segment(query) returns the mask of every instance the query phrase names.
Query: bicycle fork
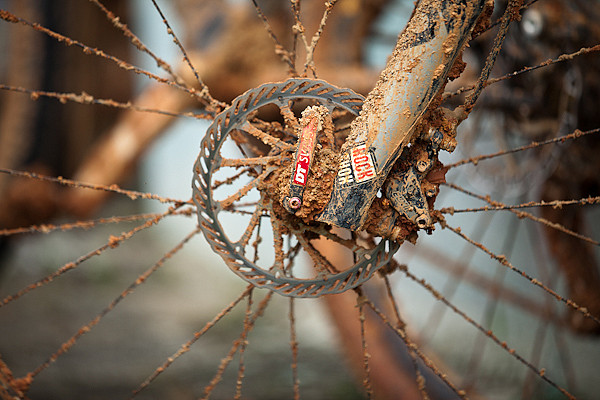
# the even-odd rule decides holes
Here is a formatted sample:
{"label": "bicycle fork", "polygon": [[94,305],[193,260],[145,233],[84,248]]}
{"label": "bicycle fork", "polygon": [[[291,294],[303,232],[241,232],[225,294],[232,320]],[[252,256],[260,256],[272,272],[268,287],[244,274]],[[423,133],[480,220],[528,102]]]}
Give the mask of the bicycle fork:
{"label": "bicycle fork", "polygon": [[[427,200],[433,194],[432,189],[423,184],[423,179],[432,168],[434,157],[439,149],[452,151],[456,145],[454,132],[423,126],[421,120],[432,101],[444,86],[452,65],[464,47],[485,5],[486,0],[436,0],[419,2],[407,26],[400,36],[396,47],[374,90],[368,96],[360,114],[352,124],[351,133],[342,148],[341,160],[330,200],[323,211],[315,217],[318,221],[353,230],[359,229],[364,225],[370,207],[390,174],[382,193],[390,202],[397,212],[422,228],[430,227],[431,221]],[[418,136],[428,144],[407,159],[408,167],[401,171],[390,172],[402,153]],[[391,231],[394,224],[393,220],[389,222]],[[390,230],[385,236],[394,236]]]}

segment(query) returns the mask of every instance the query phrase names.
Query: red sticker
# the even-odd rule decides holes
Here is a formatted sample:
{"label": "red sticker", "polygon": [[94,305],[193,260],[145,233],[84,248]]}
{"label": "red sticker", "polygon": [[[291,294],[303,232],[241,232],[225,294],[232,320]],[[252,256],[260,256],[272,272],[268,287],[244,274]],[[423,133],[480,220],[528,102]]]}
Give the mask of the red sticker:
{"label": "red sticker", "polygon": [[317,118],[313,118],[303,130],[298,148],[293,177],[293,183],[298,185],[305,186],[311,161],[313,151],[318,127],[318,122]]}

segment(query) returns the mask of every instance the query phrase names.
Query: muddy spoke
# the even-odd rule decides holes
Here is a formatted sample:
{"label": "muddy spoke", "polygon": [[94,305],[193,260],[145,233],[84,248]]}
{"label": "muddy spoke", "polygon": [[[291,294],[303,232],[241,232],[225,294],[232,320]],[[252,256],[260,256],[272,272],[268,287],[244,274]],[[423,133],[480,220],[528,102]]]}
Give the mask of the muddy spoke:
{"label": "muddy spoke", "polygon": [[285,105],[279,105],[280,113],[283,117],[286,125],[291,128],[286,132],[294,137],[298,137],[297,132],[300,132],[301,128],[300,127],[300,123],[291,109],[290,104]]}
{"label": "muddy spoke", "polygon": [[582,198],[582,199],[564,200],[543,201],[535,202],[536,201],[522,203],[515,205],[500,205],[479,207],[460,209],[456,209],[453,207],[449,207],[440,209],[440,212],[451,215],[460,213],[477,212],[521,209],[528,208],[544,207],[561,208],[564,206],[575,205],[582,206],[600,204],[600,196],[591,197]]}
{"label": "muddy spoke", "polygon": [[464,110],[463,120],[470,113],[478,99],[482,91],[494,65],[497,57],[501,49],[507,33],[509,25],[513,21],[522,1],[523,0],[510,0],[508,3],[501,20],[499,29],[495,38],[493,47],[488,56],[479,78],[476,83],[474,89],[466,99],[464,105],[460,107]]}
{"label": "muddy spoke", "polygon": [[325,274],[332,273],[336,274],[340,272],[337,268],[332,265],[306,238],[303,234],[295,234],[295,235],[302,246],[306,252],[307,252],[314,263],[314,265],[318,272]]}
{"label": "muddy spoke", "polygon": [[226,209],[232,206],[234,202],[238,201],[240,199],[246,195],[251,190],[261,183],[272,171],[268,169],[262,173],[257,177],[240,189],[235,193],[229,196],[225,199],[219,202],[222,209]]}
{"label": "muddy spoke", "polygon": [[[268,292],[267,294],[259,304],[257,310],[253,313],[251,318],[247,322],[245,321],[242,333],[241,333],[239,338],[234,341],[227,355],[222,359],[217,371],[217,372],[209,384],[205,388],[204,393],[201,399],[208,399],[215,388],[222,379],[222,377],[226,369],[233,359],[234,356],[245,341],[249,333],[253,328],[257,319],[262,316],[272,297],[273,292]],[[247,297],[249,297],[252,290],[250,290]]]}
{"label": "muddy spoke", "polygon": [[22,24],[30,27],[35,30],[43,33],[67,46],[74,46],[79,48],[86,54],[92,54],[108,60],[116,64],[118,67],[127,71],[131,71],[137,74],[146,76],[151,79],[163,84],[167,84],[195,96],[195,90],[190,89],[173,81],[159,76],[150,72],[134,66],[131,64],[114,56],[108,54],[101,50],[86,45],[78,41],[65,36],[51,30],[39,24],[28,21],[22,18],[20,18],[5,10],[0,10],[0,18],[8,22]]}
{"label": "muddy spoke", "polygon": [[239,362],[238,373],[236,383],[236,388],[235,399],[237,400],[241,399],[242,393],[242,388],[245,371],[244,357],[248,342],[248,333],[250,329],[249,325],[252,312],[252,291],[247,298],[247,306],[245,315],[244,320],[244,329],[239,339],[240,343],[239,356]]}
{"label": "muddy spoke", "polygon": [[[246,167],[259,166],[263,166],[274,163],[281,158],[277,156],[264,156],[262,157],[254,157],[234,159],[222,159],[220,163],[220,167],[241,167],[248,166]],[[251,171],[250,169],[246,171]]]}
{"label": "muddy spoke", "polygon": [[237,244],[242,251],[248,243],[254,231],[260,222],[260,218],[264,210],[258,206],[252,214],[250,221],[243,234]]}
{"label": "muddy spoke", "polygon": [[175,74],[171,66],[166,61],[159,57],[146,46],[137,35],[134,34],[127,26],[127,25],[121,22],[119,17],[116,16],[109,10],[98,0],[88,0],[94,4],[106,15],[107,19],[129,39],[131,44],[135,46],[140,51],[148,55],[155,60],[157,65],[168,73],[176,81],[183,86],[185,84],[181,77]]}
{"label": "muddy spoke", "polygon": [[319,41],[326,24],[328,18],[333,8],[337,2],[337,0],[330,0],[325,3],[325,9],[317,30],[313,36],[309,45],[306,41],[305,36],[303,36],[306,52],[306,60],[304,66],[303,75],[306,75],[310,71],[316,79],[317,75],[314,59],[314,52]]}
{"label": "muddy spoke", "polygon": [[75,261],[67,263],[54,272],[35,282],[27,286],[16,293],[8,296],[0,301],[0,307],[5,306],[26,294],[51,282],[60,276],[76,268],[84,262],[95,256],[99,256],[107,250],[116,248],[125,241],[131,238],[138,232],[153,226],[165,217],[173,213],[177,209],[172,206],[167,212],[160,214],[140,225],[118,236],[110,236],[109,241],[105,244],[94,250],[76,259]]}
{"label": "muddy spoke", "polygon": [[584,136],[598,134],[600,133],[600,128],[584,131],[576,130],[570,134],[539,142],[534,142],[528,145],[527,145],[512,149],[500,151],[495,153],[477,156],[462,160],[445,166],[448,169],[467,164],[472,164],[476,165],[481,161],[522,151],[532,149],[551,144],[563,143],[568,140],[577,139]]}
{"label": "muddy spoke", "polygon": [[[452,299],[461,283],[469,272],[471,262],[477,250],[472,246],[466,244],[454,263],[447,263],[453,266],[446,269],[448,275],[448,279],[441,291],[447,298]],[[426,340],[432,338],[437,332],[437,330],[447,310],[442,304],[436,302],[422,330],[422,335]],[[475,232],[472,233],[472,236],[480,240],[487,231],[493,217],[492,215],[487,215],[478,222]],[[491,292],[496,294],[496,291]]]}
{"label": "muddy spoke", "polygon": [[[526,218],[562,232],[596,246],[600,246],[600,241],[595,240],[565,227],[563,224],[556,223],[541,217],[538,217],[526,212],[513,209],[500,202],[491,200],[488,196],[481,196],[451,183],[444,183],[444,185],[468,195],[486,202],[495,207],[499,207],[508,211],[514,214],[521,219]],[[584,199],[583,202],[587,203],[590,201],[596,202],[592,197],[592,200]]]}
{"label": "muddy spoke", "polygon": [[[383,275],[384,284],[386,288],[386,293],[395,317],[396,319],[396,327],[401,330],[405,330],[406,324],[400,315],[398,307],[398,303],[395,298],[387,275]],[[429,398],[426,389],[426,382],[425,378],[422,374],[418,365],[417,354],[413,351],[409,351],[412,362],[416,380],[416,385],[421,395],[421,399],[425,400]]]}
{"label": "muddy spoke", "polygon": [[[504,290],[503,284],[507,270],[506,268],[496,268],[495,275],[492,281],[497,285],[498,290],[492,291],[486,300],[483,316],[483,325],[492,326],[498,308],[499,302],[502,298],[502,293]],[[477,376],[476,372],[480,370],[479,366],[483,358],[484,350],[487,343],[484,335],[478,335],[475,340],[474,349],[471,353],[471,356],[468,364],[470,380],[475,381]],[[513,220],[510,225],[508,232],[505,236],[505,240],[503,253],[512,256],[516,242],[517,232],[519,225]],[[475,247],[466,245],[474,252]],[[540,365],[536,362],[533,362],[534,365]],[[552,313],[548,313],[550,316]],[[546,323],[549,321],[543,321]]]}
{"label": "muddy spoke", "polygon": [[77,93],[64,93],[29,89],[17,86],[13,86],[4,84],[0,84],[0,90],[3,90],[28,94],[33,100],[43,97],[54,99],[62,103],[67,102],[71,102],[81,104],[92,104],[115,108],[162,115],[173,117],[182,117],[198,119],[210,119],[214,118],[214,114],[209,112],[199,112],[201,113],[171,111],[140,106],[129,102],[124,103],[109,99],[97,98],[85,92]]}
{"label": "muddy spoke", "polygon": [[208,88],[199,75],[197,70],[192,63],[180,41],[164,15],[161,9],[155,0],[152,0],[152,4],[159,14],[162,19],[163,23],[167,29],[167,33],[172,37],[174,42],[177,46],[182,54],[185,62],[193,73],[197,83],[200,87],[200,91],[199,93],[193,88],[190,90],[191,94],[197,97],[210,106],[215,111],[226,107],[227,104],[218,101],[211,96]]}
{"label": "muddy spoke", "polygon": [[243,169],[237,173],[223,180],[215,180],[211,186],[211,189],[214,190],[224,185],[230,185],[245,174],[251,174],[257,172],[253,169],[251,168],[245,168]]}
{"label": "muddy spoke", "polygon": [[[568,54],[563,54],[556,58],[547,60],[534,66],[526,67],[520,70],[511,72],[500,77],[487,80],[484,85],[486,87],[498,82],[503,81],[528,72],[532,71],[558,63],[565,61],[569,61],[578,56],[600,51],[600,44],[591,47],[583,48],[575,52]],[[468,91],[475,89],[476,85],[472,85],[468,86],[462,87],[453,92],[444,93],[444,100],[461,94]]]}
{"label": "muddy spoke", "polygon": [[315,233],[321,236],[334,242],[342,245],[350,250],[357,251],[364,248],[358,244],[356,240],[342,238],[334,233],[326,230],[324,226],[314,226],[302,225],[302,232],[307,231]]}
{"label": "muddy spoke", "polygon": [[282,150],[287,150],[292,148],[292,146],[269,134],[259,129],[251,123],[246,121],[238,128],[244,131],[260,140],[265,144],[272,147],[276,147]]}
{"label": "muddy spoke", "polygon": [[365,297],[362,301],[371,308],[384,324],[388,326],[406,345],[410,351],[413,351],[433,373],[437,376],[456,394],[463,399],[467,399],[466,393],[462,390],[459,390],[435,364],[430,358],[426,356],[412,340],[408,336],[405,330],[398,327],[391,323],[391,322],[384,313],[380,311],[372,301]]}
{"label": "muddy spoke", "polygon": [[366,339],[365,324],[365,320],[364,303],[361,296],[357,296],[357,306],[359,315],[361,344],[362,353],[363,361],[363,374],[364,372],[363,385],[368,399],[372,399],[373,394],[371,382],[371,374],[369,362],[370,354],[368,353],[368,349]]}
{"label": "muddy spoke", "polygon": [[565,304],[569,307],[581,313],[584,317],[589,318],[598,324],[600,324],[600,319],[593,315],[584,307],[579,305],[573,301],[560,295],[546,285],[510,263],[505,256],[496,254],[489,250],[482,244],[468,237],[459,229],[451,227],[447,223],[443,223],[443,228],[447,228],[469,243],[483,251],[496,261],[525,278],[532,284],[539,287],[548,293],[557,300]]}
{"label": "muddy spoke", "polygon": [[490,329],[486,329],[453,304],[440,293],[433,288],[425,279],[418,278],[406,269],[401,271],[410,279],[417,283],[429,292],[438,300],[442,302],[453,311],[459,315],[462,319],[473,326],[508,353],[510,355],[528,368],[542,379],[554,387],[569,398],[574,399],[572,395],[553,381],[547,377],[545,371],[539,369],[516,352],[514,348],[509,347],[506,342],[500,340]]}
{"label": "muddy spoke", "polygon": [[276,276],[284,273],[284,259],[283,242],[283,238],[281,222],[274,218],[270,218],[273,232],[273,239],[275,259],[271,270],[275,272]]}
{"label": "muddy spoke", "polygon": [[30,381],[54,362],[63,354],[73,347],[79,338],[88,332],[94,327],[125,298],[133,292],[138,286],[142,284],[155,272],[163,266],[166,261],[183,248],[183,246],[187,243],[201,231],[198,227],[197,229],[188,235],[182,240],[172,249],[164,254],[154,265],[143,273],[117,297],[101,312],[87,324],[83,326],[72,336],[62,344],[58,350],[54,353],[44,362],[33,371],[27,375],[28,382]]}
{"label": "muddy spoke", "polygon": [[295,299],[292,297],[290,297],[289,302],[289,313],[288,315],[290,323],[290,347],[292,355],[291,369],[292,369],[293,397],[294,400],[299,400],[300,398],[299,382],[298,373],[298,344],[296,334]]}
{"label": "muddy spoke", "polygon": [[281,59],[284,62],[288,65],[289,71],[290,76],[298,76],[293,62],[295,55],[291,53],[284,48],[275,34],[269,22],[261,8],[256,1],[257,0],[252,0],[252,2],[260,19],[261,19],[264,25],[265,29],[273,41],[275,45],[275,52]]}
{"label": "muddy spoke", "polygon": [[[60,224],[48,224],[34,225],[26,227],[22,227],[9,229],[0,229],[0,236],[9,236],[28,233],[40,233],[47,234],[56,231],[68,231],[74,229],[90,229],[99,225],[106,224],[117,224],[155,218],[158,217],[161,213],[146,213],[141,214],[118,216],[88,220],[77,221]],[[181,210],[177,210],[169,215],[179,215],[192,216],[194,209],[190,208],[188,208]]]}
{"label": "muddy spoke", "polygon": [[252,285],[248,285],[244,291],[235,299],[230,303],[200,330],[194,333],[193,337],[185,343],[159,367],[136,389],[132,393],[130,399],[134,397],[143,390],[181,356],[189,351],[194,343],[201,338],[204,334],[218,323],[222,318],[230,313],[230,311],[252,291],[253,287]]}
{"label": "muddy spoke", "polygon": [[155,194],[123,189],[120,188],[115,184],[109,186],[86,183],[72,180],[61,177],[52,177],[31,172],[12,170],[13,169],[0,168],[0,173],[4,173],[9,175],[44,181],[56,183],[66,186],[78,188],[90,189],[121,194],[127,196],[132,200],[143,199],[148,199],[157,200],[162,203],[191,204],[191,200],[186,201],[155,195]]}

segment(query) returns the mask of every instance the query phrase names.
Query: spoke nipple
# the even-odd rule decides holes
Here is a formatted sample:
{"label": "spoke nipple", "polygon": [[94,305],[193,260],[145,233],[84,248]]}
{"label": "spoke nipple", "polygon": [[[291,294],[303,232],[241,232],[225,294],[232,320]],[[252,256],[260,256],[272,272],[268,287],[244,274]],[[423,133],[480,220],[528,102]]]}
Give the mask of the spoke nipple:
{"label": "spoke nipple", "polygon": [[290,198],[288,203],[290,208],[295,210],[299,209],[302,203],[300,199],[297,197],[293,197],[291,198]]}

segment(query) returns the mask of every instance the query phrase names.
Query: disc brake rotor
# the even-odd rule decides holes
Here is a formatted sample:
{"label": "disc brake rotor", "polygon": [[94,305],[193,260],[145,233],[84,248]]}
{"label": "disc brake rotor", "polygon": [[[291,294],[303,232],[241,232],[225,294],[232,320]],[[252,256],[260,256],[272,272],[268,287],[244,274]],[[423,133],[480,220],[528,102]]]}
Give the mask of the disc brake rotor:
{"label": "disc brake rotor", "polygon": [[[384,238],[377,242],[372,238],[335,228],[308,218],[297,217],[282,206],[284,195],[277,182],[289,181],[292,171],[292,163],[301,131],[294,110],[299,106],[324,106],[333,118],[337,144],[326,152],[321,144],[316,145],[317,153],[314,177],[309,174],[307,185],[318,191],[325,177],[335,178],[337,162],[324,163],[326,158],[336,158],[344,139],[340,125],[349,126],[348,117],[357,116],[364,98],[350,90],[337,88],[323,81],[307,79],[290,79],[280,83],[269,83],[248,91],[234,100],[231,106],[216,117],[201,143],[200,152],[194,167],[193,199],[197,207],[198,222],[212,249],[221,256],[232,271],[245,280],[258,287],[267,288],[283,295],[295,297],[315,297],[344,291],[357,286],[369,279],[379,268],[387,264],[400,245]],[[269,218],[272,229],[272,257],[259,256],[258,247],[264,239],[260,231],[263,218]],[[267,123],[255,117],[276,106],[285,123]],[[294,260],[303,251],[313,263],[311,272],[294,265]],[[227,158],[226,142],[233,143],[241,155],[240,159]],[[246,216],[246,228],[240,236],[239,225],[228,219],[232,216]],[[248,183],[232,193],[232,185],[242,175],[249,179]],[[339,268],[339,254],[351,252],[351,257],[346,256],[348,268]],[[217,191],[230,188],[222,200],[217,199]],[[223,170],[227,170],[231,173],[222,180]],[[323,165],[336,165],[328,172]],[[238,234],[240,239],[231,239]],[[259,260],[265,265],[258,265]]]}

